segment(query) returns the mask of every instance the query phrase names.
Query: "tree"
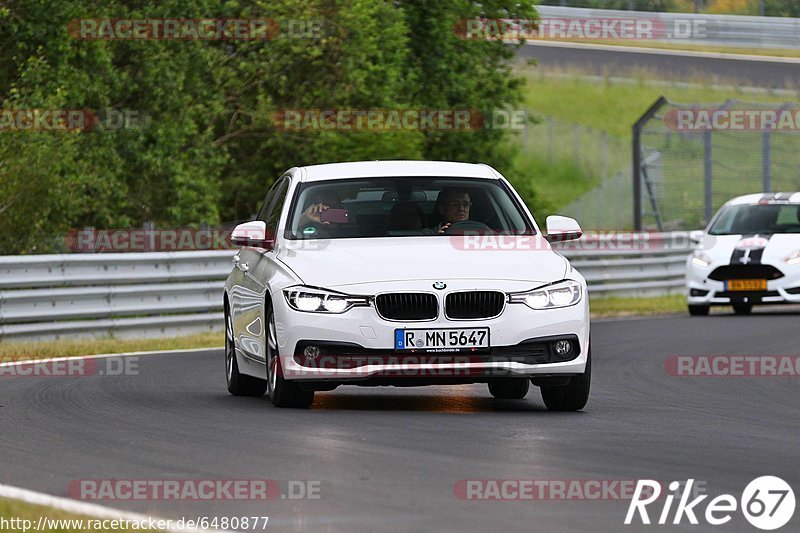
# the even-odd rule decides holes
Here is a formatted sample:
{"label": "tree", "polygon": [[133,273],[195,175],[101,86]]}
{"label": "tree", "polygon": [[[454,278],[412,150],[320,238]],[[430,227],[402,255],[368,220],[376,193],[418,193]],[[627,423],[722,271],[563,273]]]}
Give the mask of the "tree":
{"label": "tree", "polygon": [[[532,18],[535,10],[500,0],[478,4],[465,0],[437,3],[414,0],[378,1],[282,0],[247,2],[236,0],[200,0],[188,6],[184,0],[143,0],[134,4],[117,0],[15,0],[0,7],[0,99],[4,110],[130,110],[139,120],[128,129],[110,130],[102,123],[91,131],[0,132],[0,254],[54,251],[70,227],[139,227],[148,220],[162,226],[210,224],[247,218],[257,209],[267,189],[281,171],[296,165],[363,159],[457,159],[487,162],[514,176],[509,131],[488,129],[473,132],[373,131],[290,131],[276,126],[274,115],[288,109],[501,109],[520,105],[520,83],[510,69],[513,47],[499,42],[462,40],[453,29],[458,20],[477,17]],[[81,40],[69,34],[70,20],[114,17],[131,18],[271,18],[283,29],[273,40]]]}

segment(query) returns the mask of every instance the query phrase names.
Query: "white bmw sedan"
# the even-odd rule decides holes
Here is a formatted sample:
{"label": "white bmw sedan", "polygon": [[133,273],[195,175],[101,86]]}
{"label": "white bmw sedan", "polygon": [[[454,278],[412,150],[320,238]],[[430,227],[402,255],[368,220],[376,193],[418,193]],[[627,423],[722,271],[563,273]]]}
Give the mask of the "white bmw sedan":
{"label": "white bmw sedan", "polygon": [[732,306],[736,314],[749,314],[754,305],[800,303],[800,193],[760,193],[735,198],[723,205],[710,222],[706,231],[693,236],[699,247],[687,258],[688,309],[691,315],[707,315],[711,306]]}
{"label": "white bmw sedan", "polygon": [[233,257],[234,267],[224,286],[227,388],[233,395],[261,395],[267,392],[275,406],[309,407],[316,391],[330,391],[340,385],[393,386],[486,383],[495,399],[523,399],[532,383],[540,388],[545,405],[552,410],[579,410],[587,403],[591,374],[589,308],[585,280],[563,256],[550,249],[549,241],[581,238],[579,223],[565,217],[548,217],[546,238],[509,182],[487,165],[444,162],[387,161],[342,163],[293,168],[280,177],[271,188],[255,220],[238,226],[231,235],[234,244],[243,248]]}

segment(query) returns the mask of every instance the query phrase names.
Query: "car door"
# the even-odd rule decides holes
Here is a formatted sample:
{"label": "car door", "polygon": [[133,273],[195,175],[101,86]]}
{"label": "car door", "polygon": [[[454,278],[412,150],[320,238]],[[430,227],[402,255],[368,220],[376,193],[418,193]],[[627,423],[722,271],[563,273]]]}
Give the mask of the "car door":
{"label": "car door", "polygon": [[[266,269],[267,257],[275,252],[262,247],[248,246],[241,249],[238,254],[238,261],[235,260],[236,272],[236,286],[231,295],[232,316],[234,324],[234,332],[238,346],[248,358],[265,363],[264,336],[264,318],[263,305],[265,301],[266,289],[263,273]],[[270,190],[256,218],[268,224],[277,203],[282,206],[288,184],[288,178],[284,177],[276,181]],[[275,236],[275,231],[267,227],[267,236]]]}

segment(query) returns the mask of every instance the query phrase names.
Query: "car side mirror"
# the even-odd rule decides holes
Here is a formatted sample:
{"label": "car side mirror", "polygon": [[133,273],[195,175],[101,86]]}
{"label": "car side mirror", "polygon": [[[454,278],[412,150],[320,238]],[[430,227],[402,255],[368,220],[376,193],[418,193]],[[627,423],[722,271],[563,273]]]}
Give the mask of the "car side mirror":
{"label": "car side mirror", "polygon": [[554,215],[547,217],[546,222],[547,235],[545,237],[548,242],[560,242],[579,239],[583,233],[581,228],[577,221],[568,217]]}
{"label": "car side mirror", "polygon": [[694,230],[689,233],[689,239],[692,243],[696,244],[700,244],[703,241],[705,233],[701,230]]}
{"label": "car side mirror", "polygon": [[266,227],[266,223],[262,221],[251,221],[239,225],[235,227],[231,234],[231,242],[234,246],[253,247],[259,247],[271,250],[274,246],[274,237],[267,235]]}

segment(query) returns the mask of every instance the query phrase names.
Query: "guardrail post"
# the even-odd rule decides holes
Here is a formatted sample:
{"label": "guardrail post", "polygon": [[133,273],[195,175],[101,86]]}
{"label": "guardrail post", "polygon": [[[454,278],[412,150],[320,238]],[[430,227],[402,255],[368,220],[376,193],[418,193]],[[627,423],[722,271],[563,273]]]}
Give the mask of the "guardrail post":
{"label": "guardrail post", "polygon": [[155,239],[156,241],[155,230],[155,225],[152,221],[148,221],[143,224],[143,227],[147,241],[147,246],[146,251],[150,252],[155,250],[156,246]]}

